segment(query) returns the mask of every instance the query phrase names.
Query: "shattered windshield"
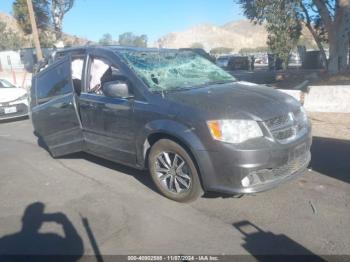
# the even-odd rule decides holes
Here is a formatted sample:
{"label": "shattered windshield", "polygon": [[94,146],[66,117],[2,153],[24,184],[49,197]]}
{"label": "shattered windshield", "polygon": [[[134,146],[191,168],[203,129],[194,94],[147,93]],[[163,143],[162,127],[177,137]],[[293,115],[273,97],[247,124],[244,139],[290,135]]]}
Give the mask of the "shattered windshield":
{"label": "shattered windshield", "polygon": [[146,51],[146,52],[131,50],[119,51],[119,52],[129,65],[146,83],[149,87],[150,91],[168,91],[195,88],[201,87],[209,85],[226,83],[235,81],[235,78],[211,62],[201,56],[190,51],[152,51]]}

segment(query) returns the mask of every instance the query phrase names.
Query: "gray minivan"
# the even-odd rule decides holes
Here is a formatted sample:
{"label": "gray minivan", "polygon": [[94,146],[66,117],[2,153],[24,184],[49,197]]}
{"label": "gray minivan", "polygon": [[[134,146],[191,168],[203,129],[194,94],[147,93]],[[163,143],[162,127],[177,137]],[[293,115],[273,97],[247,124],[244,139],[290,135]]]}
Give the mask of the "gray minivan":
{"label": "gray minivan", "polygon": [[53,157],[57,157],[76,152],[84,151],[115,162],[141,169],[148,169],[157,188],[165,196],[176,201],[185,202],[194,200],[207,191],[213,191],[231,194],[245,194],[258,192],[270,189],[305,172],[310,160],[311,128],[304,109],[294,98],[268,87],[238,81],[228,73],[203,57],[190,51],[163,49],[146,49],[116,46],[102,47],[98,46],[68,49],[57,52],[53,63],[34,76],[31,92],[31,117],[36,134],[45,142]]}

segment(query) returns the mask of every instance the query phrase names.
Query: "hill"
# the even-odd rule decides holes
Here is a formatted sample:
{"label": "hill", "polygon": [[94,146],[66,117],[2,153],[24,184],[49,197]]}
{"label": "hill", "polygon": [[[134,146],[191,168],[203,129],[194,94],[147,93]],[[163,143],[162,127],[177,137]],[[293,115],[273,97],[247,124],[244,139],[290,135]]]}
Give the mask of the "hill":
{"label": "hill", "polygon": [[0,13],[0,22],[2,22],[6,24],[7,25],[7,29],[9,29],[17,33],[22,33],[21,29],[20,28],[17,23],[16,19],[15,19],[11,16],[5,13],[1,12]]}
{"label": "hill", "polygon": [[247,48],[266,47],[267,33],[264,26],[251,24],[248,20],[240,20],[236,21],[230,22],[222,26],[217,26],[210,24],[203,24],[192,27],[184,31],[170,33],[162,37],[157,41],[162,47],[175,48],[189,47],[195,43],[202,43],[205,49],[209,50],[216,47],[227,47],[232,49],[237,52],[242,48]]}
{"label": "hill", "polygon": [[[267,47],[267,38],[268,34],[264,26],[258,24],[256,25],[247,20],[239,20],[237,21],[232,21],[227,23],[222,26],[217,26],[210,24],[201,24],[190,28],[181,32],[172,32],[160,38],[154,45],[155,46],[161,45],[162,47],[169,48],[180,48],[189,47],[196,43],[201,43],[207,51],[217,47],[225,47],[233,49],[234,52],[238,52],[241,48],[250,48]],[[308,30],[304,28],[301,35],[300,43],[307,46],[307,48],[312,48],[316,47],[312,36]]]}

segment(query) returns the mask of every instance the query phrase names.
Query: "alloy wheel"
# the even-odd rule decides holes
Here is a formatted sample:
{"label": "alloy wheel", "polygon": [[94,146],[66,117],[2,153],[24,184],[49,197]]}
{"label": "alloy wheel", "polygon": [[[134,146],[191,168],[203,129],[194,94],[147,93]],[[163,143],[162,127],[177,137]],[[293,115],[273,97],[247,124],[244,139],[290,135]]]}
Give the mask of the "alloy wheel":
{"label": "alloy wheel", "polygon": [[178,194],[184,193],[188,191],[191,187],[191,174],[190,169],[188,165],[184,159],[179,155],[175,153],[169,152],[161,152],[156,158],[156,165],[155,170],[159,180],[163,188],[173,193]]}

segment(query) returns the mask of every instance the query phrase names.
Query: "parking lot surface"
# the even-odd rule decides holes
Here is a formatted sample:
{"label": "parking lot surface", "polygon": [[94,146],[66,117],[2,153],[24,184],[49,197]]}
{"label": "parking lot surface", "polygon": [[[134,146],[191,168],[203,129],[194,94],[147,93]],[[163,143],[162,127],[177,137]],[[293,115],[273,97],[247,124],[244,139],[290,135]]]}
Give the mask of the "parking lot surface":
{"label": "parking lot surface", "polygon": [[65,254],[175,254],[298,254],[339,255],[350,254],[350,146],[349,141],[321,138],[314,138],[312,169],[303,176],[268,192],[237,198],[228,197],[217,194],[208,194],[192,204],[181,204],[168,200],[157,193],[147,172],[143,172],[132,169],[82,153],[54,160],[45,149],[38,145],[37,139],[33,134],[30,119],[0,123],[0,244],[0,248],[13,248],[19,253],[26,249],[35,235],[37,250],[43,253],[50,253],[50,241],[66,243],[53,252]]}

